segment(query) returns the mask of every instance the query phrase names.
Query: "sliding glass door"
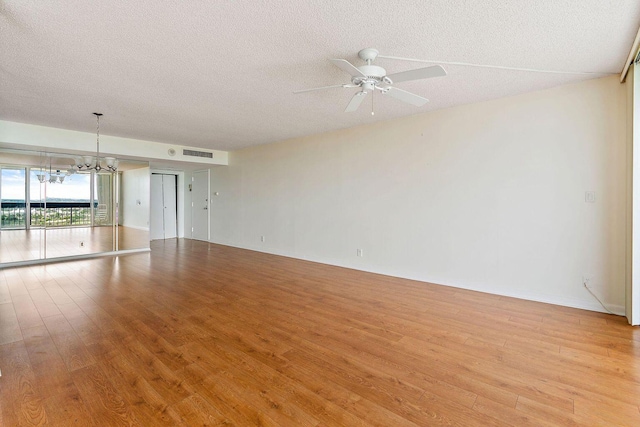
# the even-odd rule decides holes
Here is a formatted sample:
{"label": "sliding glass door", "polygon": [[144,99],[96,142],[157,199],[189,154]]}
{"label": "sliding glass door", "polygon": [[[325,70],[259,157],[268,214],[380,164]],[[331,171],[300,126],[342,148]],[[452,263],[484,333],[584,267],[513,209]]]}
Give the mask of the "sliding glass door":
{"label": "sliding glass door", "polygon": [[0,228],[5,229],[25,229],[27,224],[26,201],[26,168],[2,167],[0,175],[0,198],[2,215],[0,224]]}

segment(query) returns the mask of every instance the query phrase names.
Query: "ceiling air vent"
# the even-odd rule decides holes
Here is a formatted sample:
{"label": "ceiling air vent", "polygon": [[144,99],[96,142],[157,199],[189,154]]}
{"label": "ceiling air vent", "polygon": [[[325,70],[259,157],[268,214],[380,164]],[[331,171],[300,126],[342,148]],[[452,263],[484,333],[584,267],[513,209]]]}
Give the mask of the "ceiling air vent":
{"label": "ceiling air vent", "polygon": [[183,155],[185,156],[189,156],[207,158],[213,158],[213,153],[193,150],[184,149],[183,151]]}

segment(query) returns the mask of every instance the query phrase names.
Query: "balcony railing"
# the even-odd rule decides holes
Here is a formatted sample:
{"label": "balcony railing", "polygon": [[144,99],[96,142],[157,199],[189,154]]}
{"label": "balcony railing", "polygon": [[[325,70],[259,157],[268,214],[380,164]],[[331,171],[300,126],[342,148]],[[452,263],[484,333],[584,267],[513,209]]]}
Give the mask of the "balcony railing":
{"label": "balcony railing", "polygon": [[[45,221],[47,227],[57,227],[91,225],[91,206],[90,202],[49,202],[45,204],[44,202],[30,202],[30,227],[40,227],[45,226]],[[3,202],[0,207],[1,215],[1,228],[24,228],[27,220],[26,209],[26,204],[18,202]],[[98,205],[96,201],[94,208]]]}

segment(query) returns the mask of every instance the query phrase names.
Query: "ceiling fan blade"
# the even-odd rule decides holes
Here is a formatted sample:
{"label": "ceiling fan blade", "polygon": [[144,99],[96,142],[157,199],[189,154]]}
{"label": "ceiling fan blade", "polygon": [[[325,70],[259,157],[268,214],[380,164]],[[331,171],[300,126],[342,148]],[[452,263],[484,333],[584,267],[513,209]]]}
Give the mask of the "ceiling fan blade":
{"label": "ceiling fan blade", "polygon": [[356,111],[367,95],[367,92],[363,91],[360,91],[355,94],[354,95],[351,100],[347,106],[345,110],[345,112],[352,112]]}
{"label": "ceiling fan blade", "polygon": [[308,89],[299,90],[292,92],[295,94],[303,93],[313,91],[329,89],[334,88],[349,87],[348,85],[344,85],[340,84],[342,85],[336,85],[321,87],[312,88]]}
{"label": "ceiling fan blade", "polygon": [[422,79],[436,77],[444,76],[448,73],[439,65],[434,66],[426,67],[393,74],[387,76],[393,83],[397,83],[406,81]]}
{"label": "ceiling fan blade", "polygon": [[383,92],[383,93],[404,102],[420,107],[426,104],[429,100],[425,98],[403,90],[392,87],[390,87]]}
{"label": "ceiling fan blade", "polygon": [[329,59],[332,63],[344,71],[355,77],[367,77],[359,69],[346,60],[342,59]]}

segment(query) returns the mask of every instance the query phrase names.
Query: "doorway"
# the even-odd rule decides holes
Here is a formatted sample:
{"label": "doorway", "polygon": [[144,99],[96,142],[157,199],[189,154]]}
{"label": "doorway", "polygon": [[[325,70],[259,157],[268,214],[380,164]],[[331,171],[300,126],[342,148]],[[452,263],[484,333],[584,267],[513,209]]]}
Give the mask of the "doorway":
{"label": "doorway", "polygon": [[197,240],[210,241],[210,218],[209,201],[210,199],[209,190],[210,170],[194,171],[192,178],[192,238]]}
{"label": "doorway", "polygon": [[153,173],[151,176],[151,192],[150,203],[151,207],[150,226],[150,236],[151,240],[177,238],[177,175]]}

